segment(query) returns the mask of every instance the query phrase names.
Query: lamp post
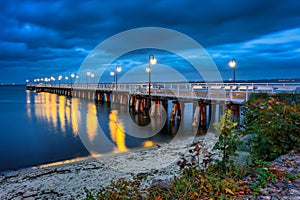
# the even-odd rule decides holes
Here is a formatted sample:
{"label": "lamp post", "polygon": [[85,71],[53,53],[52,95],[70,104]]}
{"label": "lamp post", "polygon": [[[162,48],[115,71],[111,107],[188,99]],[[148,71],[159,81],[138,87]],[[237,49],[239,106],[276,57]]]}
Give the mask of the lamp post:
{"label": "lamp post", "polygon": [[[44,85],[47,86],[48,78],[46,78],[48,77],[44,78],[43,77]],[[42,79],[41,78],[41,80],[42,80]]]}
{"label": "lamp post", "polygon": [[54,82],[52,83],[55,84],[55,79],[52,75],[50,78],[50,81]]}
{"label": "lamp post", "polygon": [[86,78],[87,90],[88,88],[88,76],[90,76],[91,72],[87,71],[86,74]]}
{"label": "lamp post", "polygon": [[116,79],[115,77],[116,89],[117,92],[118,84],[117,86],[118,80],[118,73],[121,72],[121,68],[120,65],[116,65],[115,73]]}
{"label": "lamp post", "polygon": [[68,83],[68,79],[69,79],[67,75],[65,78],[66,82],[67,85]]}
{"label": "lamp post", "polygon": [[116,65],[115,70],[116,71],[111,71],[110,74],[112,76],[114,76],[115,90],[117,91],[118,84],[117,86],[118,78],[118,73],[121,72],[122,69],[120,65]]}
{"label": "lamp post", "polygon": [[30,83],[29,82],[28,78],[27,80],[26,78],[26,84]]}
{"label": "lamp post", "polygon": [[93,73],[90,75],[93,80],[93,82],[91,83],[95,84],[95,75]]}
{"label": "lamp post", "polygon": [[60,87],[62,76],[63,75],[59,75],[58,78],[59,83],[59,87]]}
{"label": "lamp post", "polygon": [[77,79],[76,82],[76,83],[80,83],[80,80],[78,75],[76,75],[75,78]]}
{"label": "lamp post", "polygon": [[234,74],[233,79],[233,83],[235,83],[236,79],[236,61],[237,60],[233,59],[229,62],[229,66],[234,69],[234,73],[233,76]]}
{"label": "lamp post", "polygon": [[73,73],[70,74],[71,79],[70,83],[71,81],[71,86],[73,86],[74,82],[75,74]]}
{"label": "lamp post", "polygon": [[148,63],[148,68],[146,70],[148,73],[148,79],[149,83],[148,86],[149,88],[148,87],[149,93],[149,98],[151,95],[151,63],[152,65],[156,64],[157,61],[153,54],[149,54]]}
{"label": "lamp post", "polygon": [[113,79],[113,83],[115,83],[115,73],[116,72],[112,71],[111,70],[110,75],[113,76],[114,80]]}

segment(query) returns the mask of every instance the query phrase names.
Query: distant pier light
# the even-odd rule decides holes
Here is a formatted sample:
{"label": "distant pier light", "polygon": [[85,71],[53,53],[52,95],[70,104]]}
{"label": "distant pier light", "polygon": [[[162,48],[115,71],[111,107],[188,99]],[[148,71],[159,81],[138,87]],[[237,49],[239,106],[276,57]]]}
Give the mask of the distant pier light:
{"label": "distant pier light", "polygon": [[93,80],[93,85],[95,82],[95,74],[91,73],[91,75],[90,75]]}
{"label": "distant pier light", "polygon": [[229,63],[229,65],[232,69],[233,67],[234,72],[233,73],[233,81],[235,84],[236,78],[236,67],[237,63],[235,59],[233,58]]}
{"label": "distant pier light", "polygon": [[90,70],[89,72],[88,70],[86,73],[86,84],[88,89],[88,76],[92,75],[91,74]]}
{"label": "distant pier light", "polygon": [[72,85],[74,82],[75,74],[73,73],[70,74],[71,80],[70,79]]}
{"label": "distant pier light", "polygon": [[59,84],[59,88],[61,83],[62,77],[62,75],[59,75],[58,78]]}

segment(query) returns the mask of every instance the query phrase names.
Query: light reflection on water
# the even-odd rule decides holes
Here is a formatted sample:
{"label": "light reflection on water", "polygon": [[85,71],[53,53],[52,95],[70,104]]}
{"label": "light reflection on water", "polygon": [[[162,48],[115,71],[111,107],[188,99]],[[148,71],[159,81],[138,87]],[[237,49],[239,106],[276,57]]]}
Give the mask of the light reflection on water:
{"label": "light reflection on water", "polygon": [[[87,106],[86,119],[86,129],[88,137],[90,142],[93,143],[95,138],[97,134],[98,124],[96,112],[96,107],[94,103],[89,102]],[[80,111],[76,111],[74,112],[78,112]]]}
{"label": "light reflection on water", "polygon": [[124,126],[122,122],[119,118],[118,115],[118,110],[111,110],[111,112],[109,115],[109,128],[111,136],[112,141],[116,144],[116,149],[115,147],[114,152],[124,152],[128,151],[127,147],[126,146],[125,139]]}
{"label": "light reflection on water", "polygon": [[[148,138],[140,138],[126,134],[128,128],[128,119],[124,117],[129,111],[128,106],[118,106],[114,105],[97,103],[90,101],[47,93],[37,93],[29,91],[24,92],[22,86],[19,97],[24,102],[23,107],[12,109],[19,109],[15,112],[23,113],[26,115],[18,120],[23,125],[19,127],[13,127],[6,125],[4,120],[0,125],[0,129],[11,131],[11,135],[7,136],[1,136],[6,143],[13,148],[9,148],[4,145],[0,146],[0,151],[8,153],[0,155],[0,163],[5,163],[0,165],[0,171],[5,170],[50,163],[85,156],[103,154],[111,152],[113,153],[126,152],[133,148],[150,147],[157,143],[171,140],[176,133],[179,123],[170,124],[167,119],[167,123],[163,124],[160,118],[151,118],[151,122],[149,125],[154,130],[161,127],[160,133]],[[131,115],[132,119],[139,124],[146,124],[150,121],[142,115]],[[187,121],[188,125],[185,125],[187,133],[192,132],[191,121]],[[10,115],[6,116],[2,119],[10,120]],[[16,115],[12,115],[11,118],[15,120]],[[18,138],[17,142],[11,137]],[[104,134],[100,133],[99,130],[103,130]],[[11,108],[8,112],[12,112]],[[21,127],[29,127],[25,129]],[[88,147],[89,151],[84,147]],[[4,105],[0,104],[0,107]]]}

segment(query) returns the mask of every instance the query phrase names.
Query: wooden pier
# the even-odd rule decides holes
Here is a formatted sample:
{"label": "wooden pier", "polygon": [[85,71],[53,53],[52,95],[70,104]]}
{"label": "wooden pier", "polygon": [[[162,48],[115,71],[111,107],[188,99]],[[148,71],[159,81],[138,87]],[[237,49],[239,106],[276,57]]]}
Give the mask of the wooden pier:
{"label": "wooden pier", "polygon": [[44,92],[53,93],[70,97],[87,99],[101,102],[116,103],[129,106],[135,113],[145,113],[147,110],[151,116],[159,116],[161,111],[161,105],[167,110],[169,103],[172,103],[172,110],[169,119],[172,122],[180,120],[184,111],[184,102],[193,102],[193,111],[192,109],[193,118],[191,125],[195,127],[200,127],[206,130],[211,121],[215,122],[219,120],[219,116],[224,114],[226,109],[230,109],[234,117],[234,121],[241,123],[241,108],[246,100],[247,101],[251,93],[256,93],[263,92],[267,93],[286,92],[299,92],[300,84],[287,84],[265,83],[238,83],[232,84],[226,83],[154,83],[149,93],[145,83],[122,83],[117,86],[113,84],[51,84],[27,85],[27,89],[37,92]]}

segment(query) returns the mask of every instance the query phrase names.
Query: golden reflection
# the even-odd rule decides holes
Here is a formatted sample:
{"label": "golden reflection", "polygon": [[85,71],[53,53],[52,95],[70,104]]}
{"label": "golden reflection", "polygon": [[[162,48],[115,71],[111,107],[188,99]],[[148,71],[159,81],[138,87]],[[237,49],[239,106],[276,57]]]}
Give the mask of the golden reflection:
{"label": "golden reflection", "polygon": [[93,142],[95,138],[96,134],[97,136],[98,122],[96,112],[96,105],[92,103],[88,103],[88,107],[86,121],[87,131],[88,137],[91,143],[92,142]]}
{"label": "golden reflection", "polygon": [[44,164],[37,167],[33,167],[33,169],[42,168],[44,168],[56,166],[64,164],[68,164],[70,163],[77,162],[81,161],[86,160],[92,157],[93,156],[89,156],[87,157],[80,157],[72,159],[61,161],[51,163],[47,164]]}
{"label": "golden reflection", "polygon": [[154,146],[154,142],[152,141],[146,141],[143,143],[143,147],[147,148],[150,147]]}
{"label": "golden reflection", "polygon": [[30,95],[31,94],[30,90],[26,90],[26,104],[27,102],[26,107],[27,115],[30,120],[31,120],[32,116],[31,104]]}
{"label": "golden reflection", "polygon": [[81,121],[80,120],[80,114],[78,106],[79,106],[79,99],[77,98],[73,98],[72,101],[72,107],[71,111],[72,111],[71,115],[72,115],[71,123],[74,136],[77,136],[78,134],[77,120]]}
{"label": "golden reflection", "polygon": [[67,124],[71,124],[71,106],[69,102],[65,107],[65,111],[66,121]]}
{"label": "golden reflection", "polygon": [[65,101],[66,97],[64,96],[59,96],[59,105],[58,107],[59,111],[58,109],[59,119],[60,125],[62,132],[65,132],[66,131],[65,122]]}
{"label": "golden reflection", "polygon": [[29,104],[31,103],[30,96],[30,92],[31,94],[30,90],[26,90],[26,103]]}
{"label": "golden reflection", "polygon": [[109,127],[112,139],[115,143],[117,147],[118,148],[113,151],[115,152],[113,153],[129,151],[128,150],[125,143],[125,139],[124,126],[122,122],[118,119],[118,111],[116,110],[112,110],[109,116]]}
{"label": "golden reflection", "polygon": [[[74,98],[74,99],[67,100],[66,96],[43,92],[39,93],[34,93],[34,96],[31,96],[31,91],[27,90],[26,93],[27,110],[27,114],[30,119],[35,116],[37,119],[41,119],[47,121],[55,129],[60,126],[61,132],[66,133],[67,127],[71,127],[75,136],[78,134],[77,127],[75,123],[72,119],[72,111],[73,107],[70,107],[74,104],[75,113],[76,113],[75,117],[79,116],[78,103],[79,105],[78,99]],[[30,104],[32,103],[31,99],[34,98],[34,104]]]}
{"label": "golden reflection", "polygon": [[44,93],[45,97],[45,107],[44,105],[45,109],[44,109],[45,111],[45,115],[48,123],[51,123],[51,94],[49,93]]}
{"label": "golden reflection", "polygon": [[52,123],[55,128],[57,127],[57,110],[56,99],[57,95],[55,94],[51,94],[51,99],[49,103],[50,114]]}

